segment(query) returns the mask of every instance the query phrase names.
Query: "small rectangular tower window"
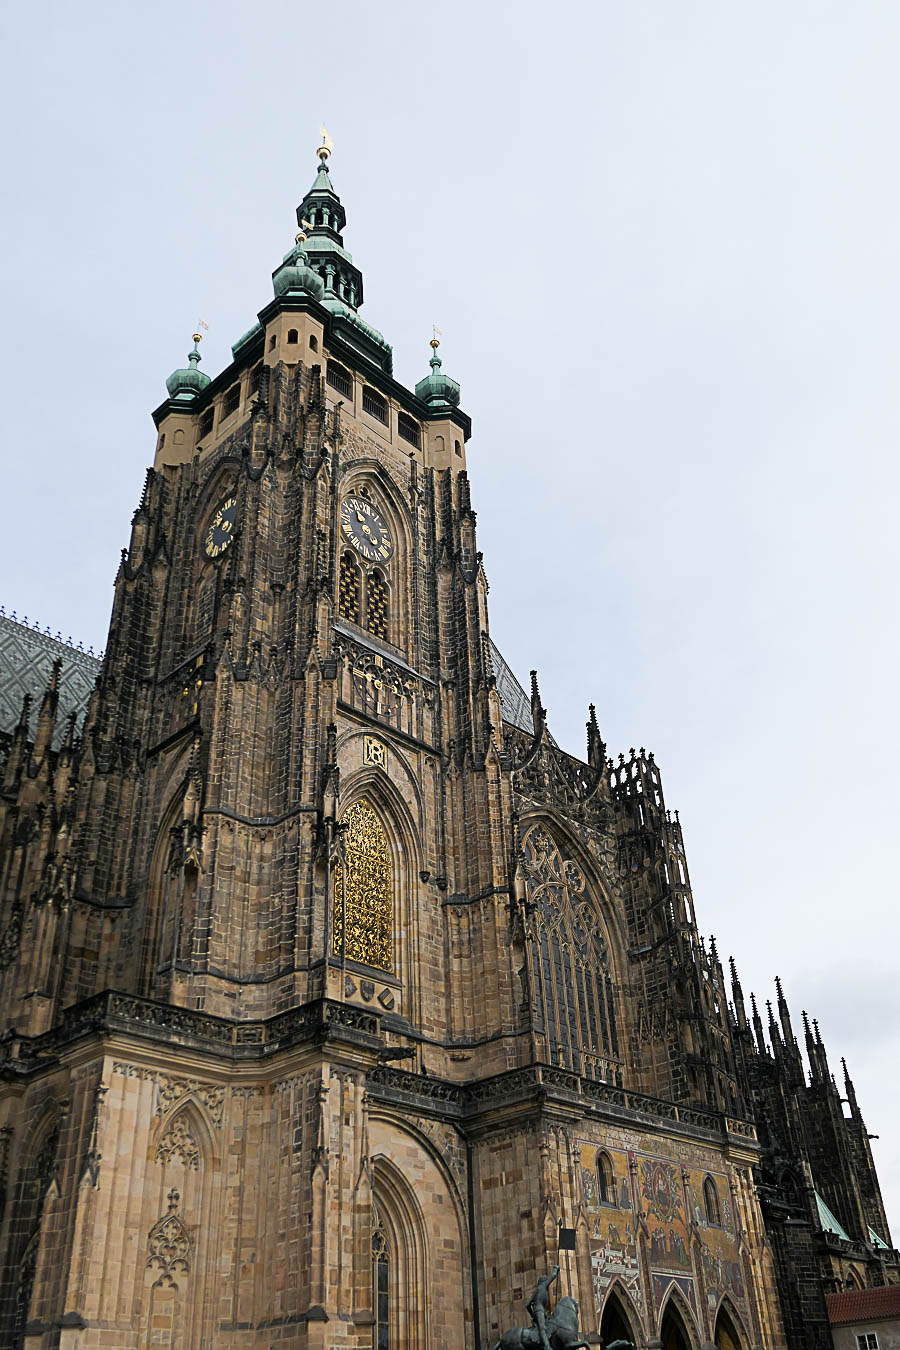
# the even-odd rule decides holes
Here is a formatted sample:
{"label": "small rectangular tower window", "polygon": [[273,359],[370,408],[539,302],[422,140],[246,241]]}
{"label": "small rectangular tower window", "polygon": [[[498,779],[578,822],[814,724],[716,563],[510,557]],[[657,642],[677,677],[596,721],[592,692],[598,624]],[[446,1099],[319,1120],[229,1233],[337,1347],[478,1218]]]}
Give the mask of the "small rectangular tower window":
{"label": "small rectangular tower window", "polygon": [[387,425],[387,401],[378,392],[366,385],[363,390],[362,403],[363,411]]}
{"label": "small rectangular tower window", "polygon": [[201,440],[212,432],[214,422],[214,407],[210,407],[201,416],[199,427],[199,434]]}
{"label": "small rectangular tower window", "polygon": [[230,388],[224,395],[222,409],[222,417],[226,418],[236,411],[239,407],[241,395],[241,387],[239,382]]}
{"label": "small rectangular tower window", "polygon": [[404,412],[398,413],[398,432],[401,437],[417,448],[420,446],[421,435],[418,423]]}

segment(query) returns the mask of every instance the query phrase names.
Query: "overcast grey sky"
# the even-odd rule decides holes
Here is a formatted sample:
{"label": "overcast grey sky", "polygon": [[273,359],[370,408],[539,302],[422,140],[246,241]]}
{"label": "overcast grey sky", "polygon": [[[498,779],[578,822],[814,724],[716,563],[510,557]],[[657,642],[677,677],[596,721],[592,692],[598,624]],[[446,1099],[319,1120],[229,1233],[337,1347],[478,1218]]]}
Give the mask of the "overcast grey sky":
{"label": "overcast grey sky", "polygon": [[333,178],[349,215],[345,239],[366,276],[366,317],[394,343],[396,375],[410,385],[425,373],[432,322],[444,329],[444,369],[458,379],[475,426],[468,459],[491,593],[492,635],[522,679],[536,665],[554,734],[581,753],[587,702],[594,701],[611,754],[641,744],[656,751],[669,805],[681,808],[699,922],[763,1000],[781,974],[793,1009],[818,1016],[834,1070],[846,1054],[875,1144],[888,1211],[900,1239],[896,830],[898,489],[900,9],[895,0],[613,3],[293,4],[49,4],[8,12],[2,113],[8,132],[3,216],[5,493],[0,521],[0,596],[8,608],[103,647],[115,571],[155,442],[150,415],[200,316],[210,324],[203,365],[213,375],[271,295],[270,274],[294,239],[293,209],[312,180],[319,120],[334,138]]}

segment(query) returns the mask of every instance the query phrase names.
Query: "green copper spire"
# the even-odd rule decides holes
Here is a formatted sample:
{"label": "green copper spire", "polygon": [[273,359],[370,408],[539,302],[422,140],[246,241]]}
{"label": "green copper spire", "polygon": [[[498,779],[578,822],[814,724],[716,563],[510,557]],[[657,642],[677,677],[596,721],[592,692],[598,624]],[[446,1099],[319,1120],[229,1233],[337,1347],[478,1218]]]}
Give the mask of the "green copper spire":
{"label": "green copper spire", "polygon": [[433,353],[429,363],[431,367],[432,373],[417,383],[415,388],[416,396],[435,409],[443,407],[454,408],[460,403],[460,384],[441,372],[442,363],[437,353],[439,341],[436,336],[429,342]]}
{"label": "green copper spire", "polygon": [[194,400],[206,387],[210,382],[210,377],[198,369],[201,358],[199,346],[202,336],[198,333],[193,333],[194,348],[188,355],[188,367],[175,370],[165,382],[170,399],[181,402],[189,402]]}
{"label": "green copper spire", "polygon": [[363,302],[363,275],[353,263],[352,256],[344,247],[342,233],[346,223],[346,213],[330,179],[328,161],[331,151],[327,143],[318,148],[319,168],[314,182],[297,209],[297,220],[301,230],[307,231],[307,251],[311,265],[323,280],[326,304],[331,300],[339,302],[334,308],[357,310]]}
{"label": "green copper spire", "polygon": [[311,268],[305,246],[307,236],[302,228],[297,234],[295,247],[285,256],[281,265],[273,274],[273,288],[276,296],[304,292],[320,301],[324,295],[324,285],[318,273]]}

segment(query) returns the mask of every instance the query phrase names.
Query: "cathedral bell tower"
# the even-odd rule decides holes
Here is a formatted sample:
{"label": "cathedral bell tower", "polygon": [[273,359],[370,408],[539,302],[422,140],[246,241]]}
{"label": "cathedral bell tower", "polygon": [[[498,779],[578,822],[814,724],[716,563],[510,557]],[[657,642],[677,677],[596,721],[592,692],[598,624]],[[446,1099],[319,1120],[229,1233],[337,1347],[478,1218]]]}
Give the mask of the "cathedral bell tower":
{"label": "cathedral bell tower", "polygon": [[298,233],[272,277],[272,296],[214,378],[202,371],[199,333],[155,413],[156,449],[117,574],[108,645],[82,727],[56,736],[57,669],[31,736],[28,705],[8,745],[0,812],[0,1342],[29,1350],[165,1347],[169,1350],[448,1350],[493,1344],[518,1319],[537,1274],[561,1264],[560,1294],[577,1299],[586,1336],[645,1344],[781,1346],[778,1308],[751,1173],[760,1149],[739,1092],[721,966],[697,934],[680,825],[666,810],[652,754],[609,760],[591,707],[586,761],[564,752],[550,733],[535,674],[526,694],[492,642],[465,457],[471,424],[433,338],[426,372],[412,390],[394,378],[391,345],[362,315],[363,275],[345,246],[346,212],[332,182],[327,143],[297,215]]}

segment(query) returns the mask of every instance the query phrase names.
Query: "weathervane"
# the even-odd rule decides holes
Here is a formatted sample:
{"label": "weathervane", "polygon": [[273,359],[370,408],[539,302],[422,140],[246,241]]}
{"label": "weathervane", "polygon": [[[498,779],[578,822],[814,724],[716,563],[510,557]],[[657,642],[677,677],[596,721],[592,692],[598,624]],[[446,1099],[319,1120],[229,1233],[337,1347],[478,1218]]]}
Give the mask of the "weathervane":
{"label": "weathervane", "polygon": [[322,142],[317,151],[319,158],[324,162],[330,157],[333,148],[333,144],[324,126],[320,123],[319,128],[322,138]]}

